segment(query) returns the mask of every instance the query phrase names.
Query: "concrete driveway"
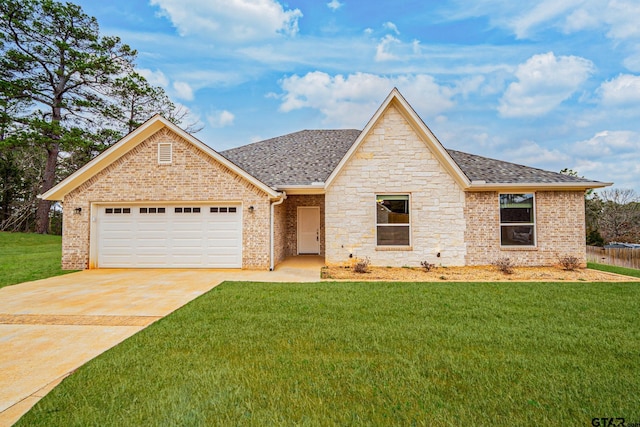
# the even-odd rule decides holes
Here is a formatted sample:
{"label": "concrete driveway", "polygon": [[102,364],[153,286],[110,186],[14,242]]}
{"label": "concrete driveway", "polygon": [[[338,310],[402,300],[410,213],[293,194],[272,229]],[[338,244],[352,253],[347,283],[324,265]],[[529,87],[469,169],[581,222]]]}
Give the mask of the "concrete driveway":
{"label": "concrete driveway", "polygon": [[323,260],[318,257],[297,257],[280,264],[275,272],[230,270],[176,270],[170,269],[120,270],[114,269],[90,270],[7,287],[0,289],[0,426],[10,426],[32,407],[35,403],[76,369],[88,361],[226,280],[246,280],[275,282],[290,281],[295,282],[318,281]]}

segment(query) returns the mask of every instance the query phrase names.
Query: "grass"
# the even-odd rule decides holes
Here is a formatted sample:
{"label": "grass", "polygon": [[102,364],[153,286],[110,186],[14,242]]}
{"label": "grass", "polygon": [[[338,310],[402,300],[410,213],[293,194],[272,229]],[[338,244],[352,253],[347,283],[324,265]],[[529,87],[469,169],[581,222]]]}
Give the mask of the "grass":
{"label": "grass", "polygon": [[640,270],[636,269],[621,267],[616,266],[612,265],[593,263],[588,263],[588,268],[608,272],[634,277],[640,277]]}
{"label": "grass", "polygon": [[0,288],[10,285],[70,273],[61,269],[61,236],[20,233],[0,232]]}
{"label": "grass", "polygon": [[589,425],[594,417],[626,417],[627,423],[640,421],[640,351],[640,286],[630,283],[361,283],[269,284],[228,281],[83,366],[39,402],[17,425],[68,426],[102,425],[442,425]]}

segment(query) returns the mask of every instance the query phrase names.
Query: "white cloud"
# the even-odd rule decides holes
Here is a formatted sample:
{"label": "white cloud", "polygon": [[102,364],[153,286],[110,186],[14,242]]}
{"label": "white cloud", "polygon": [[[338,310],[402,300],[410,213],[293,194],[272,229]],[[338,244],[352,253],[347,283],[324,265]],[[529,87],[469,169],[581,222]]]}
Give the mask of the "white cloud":
{"label": "white cloud", "polygon": [[567,33],[595,29],[602,29],[609,38],[616,40],[630,40],[640,38],[640,27],[637,22],[640,15],[640,3],[636,0],[544,0],[536,2],[523,3],[510,0],[475,0],[472,4],[465,0],[458,0],[456,8],[447,15],[451,18],[459,19],[471,17],[488,17],[494,26],[510,29],[520,39],[534,38],[538,32],[551,28],[555,28]]}
{"label": "white cloud", "polygon": [[344,4],[337,0],[331,0],[328,4],[327,2],[327,6],[334,11],[335,11],[344,5]]}
{"label": "white cloud", "polygon": [[583,157],[592,158],[596,159],[605,156],[617,155],[629,153],[634,153],[640,145],[640,134],[632,131],[610,131],[607,130],[597,133],[590,139],[574,143],[575,153]]}
{"label": "white cloud", "polygon": [[175,96],[180,99],[183,99],[189,101],[193,100],[194,96],[193,91],[191,87],[188,83],[179,81],[175,81],[172,86],[174,90]]}
{"label": "white cloud", "polygon": [[230,42],[234,41],[239,42],[258,40],[275,37],[279,34],[294,35],[298,32],[298,19],[303,16],[299,9],[285,10],[279,2],[272,0],[150,0],[151,4],[160,7],[162,15],[166,16],[178,30],[181,35],[196,35]]}
{"label": "white cloud", "polygon": [[518,81],[510,84],[500,101],[498,111],[504,117],[532,117],[544,115],[552,110],[572,95],[588,78],[594,72],[594,66],[592,62],[584,58],[573,56],[561,56],[557,57],[550,51],[550,53],[535,55],[524,63],[519,65],[515,73]]}
{"label": "white cloud", "polygon": [[598,90],[598,92],[601,97],[602,103],[607,106],[626,105],[630,104],[637,105],[640,103],[640,76],[626,74],[622,74],[617,77],[602,84]]}
{"label": "white cloud", "polygon": [[565,0],[561,1],[555,0],[544,0],[536,5],[526,13],[516,17],[511,21],[510,25],[517,37],[521,39],[530,37],[532,30],[543,23],[553,20],[564,14],[569,10],[582,2],[582,0]]}
{"label": "white cloud", "polygon": [[163,72],[159,70],[154,71],[147,69],[141,68],[143,69],[136,69],[136,72],[143,76],[152,86],[159,86],[166,89],[169,85],[169,80]]}
{"label": "white cloud", "polygon": [[216,128],[220,128],[232,125],[235,119],[235,115],[227,110],[220,111],[216,111],[211,114],[207,115],[207,121],[212,127]]}
{"label": "white cloud", "polygon": [[575,159],[575,166],[570,167],[589,178],[607,182],[614,182],[617,188],[637,188],[637,177],[640,172],[640,153],[637,149],[640,144],[640,133],[633,131],[604,131],[596,133],[591,139],[577,142],[573,146],[573,155]]}
{"label": "white cloud", "polygon": [[392,31],[396,33],[396,35],[399,35],[400,33],[396,25],[392,22],[388,21],[383,24],[383,27],[388,30]]}
{"label": "white cloud", "polygon": [[399,58],[390,51],[392,46],[401,44],[400,40],[391,35],[387,35],[381,39],[380,43],[377,45],[376,50],[375,60],[378,62],[389,61],[398,59]]}
{"label": "white cloud", "polygon": [[387,77],[364,73],[332,76],[323,72],[315,71],[302,76],[295,75],[285,78],[281,83],[284,93],[280,111],[287,112],[304,108],[316,109],[322,113],[327,124],[334,126],[361,128],[373,114],[384,98],[393,87],[398,87],[417,111],[426,119],[433,117],[453,106],[451,89],[439,86],[430,75],[408,75],[393,77]]}
{"label": "white cloud", "polygon": [[605,21],[609,26],[609,30],[607,34],[610,38],[617,39],[627,39],[640,37],[640,27],[638,24],[638,18],[640,15],[640,4],[635,0],[609,0],[607,8],[601,16],[604,16]]}

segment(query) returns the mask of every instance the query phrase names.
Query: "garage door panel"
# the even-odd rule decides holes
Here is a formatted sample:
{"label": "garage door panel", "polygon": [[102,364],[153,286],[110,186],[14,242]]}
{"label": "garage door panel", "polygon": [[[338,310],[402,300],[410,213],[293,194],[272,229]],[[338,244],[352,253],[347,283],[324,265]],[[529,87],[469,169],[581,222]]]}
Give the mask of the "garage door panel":
{"label": "garage door panel", "polygon": [[[192,206],[176,208],[170,205],[158,203],[154,208],[137,206],[111,207],[109,215],[104,211],[110,207],[98,206],[97,247],[98,267],[187,268],[240,268],[242,264],[242,233],[240,207],[235,205],[236,212],[210,213],[210,210],[220,210],[224,207],[200,206],[200,212],[176,212],[176,210],[197,209]],[[126,207],[130,211],[124,214]]]}

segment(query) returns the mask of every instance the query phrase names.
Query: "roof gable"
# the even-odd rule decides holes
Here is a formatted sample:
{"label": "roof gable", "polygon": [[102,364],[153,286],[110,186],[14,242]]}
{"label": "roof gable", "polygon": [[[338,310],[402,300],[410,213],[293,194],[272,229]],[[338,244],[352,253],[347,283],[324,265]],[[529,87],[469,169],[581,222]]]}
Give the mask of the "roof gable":
{"label": "roof gable", "polygon": [[77,188],[126,154],[161,129],[167,128],[185,140],[223,165],[272,197],[278,197],[279,193],[229,160],[176,125],[157,114],[147,121],[65,179],[39,197],[48,200],[62,200],[64,196]]}
{"label": "roof gable", "polygon": [[436,158],[463,190],[469,187],[471,183],[459,166],[445,149],[435,136],[400,93],[397,88],[394,88],[387,97],[367,124],[359,136],[325,182],[325,188],[329,187],[364,141],[369,134],[391,106],[395,107],[406,120],[427,146]]}

